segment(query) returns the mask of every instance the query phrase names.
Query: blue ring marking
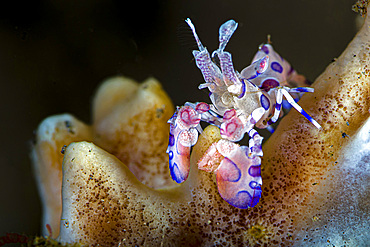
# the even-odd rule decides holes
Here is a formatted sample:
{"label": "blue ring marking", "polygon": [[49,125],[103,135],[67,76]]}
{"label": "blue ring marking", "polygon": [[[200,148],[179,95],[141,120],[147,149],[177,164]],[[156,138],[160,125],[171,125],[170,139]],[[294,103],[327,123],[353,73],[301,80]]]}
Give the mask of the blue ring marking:
{"label": "blue ring marking", "polygon": [[174,135],[170,133],[169,136],[169,144],[167,145],[171,146],[174,146],[175,142],[175,140]]}
{"label": "blue ring marking", "polygon": [[281,110],[281,103],[276,103],[276,107],[275,105],[276,110]]}
{"label": "blue ring marking", "polygon": [[253,199],[249,192],[244,190],[243,191],[239,191],[233,198],[229,198],[231,199],[226,201],[233,206],[241,209],[245,209],[249,207],[250,207],[251,203]]}
{"label": "blue ring marking", "polygon": [[300,111],[299,112],[304,116],[312,123],[313,119],[314,120],[309,114],[308,116],[308,112],[307,114],[303,109]]}
{"label": "blue ring marking", "polygon": [[275,129],[273,127],[269,125],[269,127],[268,125],[266,129],[272,134],[273,132],[274,134]]}
{"label": "blue ring marking", "polygon": [[[257,135],[259,135],[258,132],[253,129],[251,129],[248,133],[250,136],[251,134],[251,132],[254,131],[253,135],[249,138],[253,138]],[[244,147],[244,146],[243,145],[243,147]]]}
{"label": "blue ring marking", "polygon": [[177,163],[173,162],[172,165],[170,161],[170,173],[172,178],[175,182],[180,183],[184,182],[185,179],[183,177],[179,168],[178,167]]}
{"label": "blue ring marking", "polygon": [[261,49],[266,55],[269,54],[269,50],[267,46],[265,45],[264,44],[261,48]]}
{"label": "blue ring marking", "polygon": [[277,62],[272,62],[271,65],[272,70],[277,71],[275,72],[282,73],[283,71],[283,67]]}
{"label": "blue ring marking", "polygon": [[260,88],[265,91],[267,92],[271,89],[280,86],[279,82],[276,80],[272,78],[269,78],[265,79],[262,83]]}
{"label": "blue ring marking", "polygon": [[261,190],[261,184],[258,183],[254,181],[251,181],[249,184],[250,188],[255,189]]}
{"label": "blue ring marking", "polygon": [[261,197],[262,191],[261,189],[255,189],[252,198],[250,205],[250,207],[254,207],[259,201]]}
{"label": "blue ring marking", "polygon": [[260,98],[260,100],[262,107],[266,110],[268,110],[270,106],[270,102],[268,98],[264,95],[262,94]]}
{"label": "blue ring marking", "polygon": [[297,92],[308,92],[312,89],[311,88],[301,87],[292,88],[295,89],[292,91]]}
{"label": "blue ring marking", "polygon": [[233,170],[235,175],[235,173],[237,173],[237,177],[236,179],[232,179],[230,176],[226,177],[226,180],[225,177],[226,176],[222,176],[226,181],[233,182],[238,182],[240,180],[241,176],[241,172],[239,168],[237,166],[233,161],[226,157],[225,156],[226,161],[228,161],[230,166],[231,165],[233,166],[228,167],[229,172],[231,170]]}
{"label": "blue ring marking", "polygon": [[242,86],[242,92],[238,97],[238,98],[242,98],[245,94],[246,90],[246,85],[243,78],[242,80],[241,78]]}
{"label": "blue ring marking", "polygon": [[247,80],[251,80],[256,78],[257,77],[257,73],[256,75],[254,75],[247,79]]}
{"label": "blue ring marking", "polygon": [[257,165],[259,166],[253,166],[249,167],[248,172],[249,175],[253,177],[261,177],[261,165]]}
{"label": "blue ring marking", "polygon": [[253,135],[252,138],[254,138],[257,134],[258,136],[258,134],[257,130]]}
{"label": "blue ring marking", "polygon": [[173,153],[173,151],[169,151],[168,153],[169,157],[169,160],[172,160],[174,156]]}

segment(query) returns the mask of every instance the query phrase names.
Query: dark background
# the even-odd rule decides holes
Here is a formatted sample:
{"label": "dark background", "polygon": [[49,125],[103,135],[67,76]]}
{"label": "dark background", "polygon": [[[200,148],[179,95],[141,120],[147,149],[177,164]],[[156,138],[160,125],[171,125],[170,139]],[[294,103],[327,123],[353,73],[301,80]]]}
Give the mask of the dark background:
{"label": "dark background", "polygon": [[33,132],[44,118],[53,114],[69,112],[86,122],[90,122],[90,108],[92,97],[98,85],[108,76],[125,75],[141,81],[150,76],[158,78],[176,105],[181,105],[186,101],[208,101],[208,92],[196,90],[203,79],[192,58],[191,52],[194,42],[184,23],[187,17],[191,18],[203,43],[211,52],[218,47],[218,28],[225,21],[232,18],[238,22],[239,26],[226,49],[232,53],[235,67],[240,71],[249,64],[260,43],[265,42],[267,34],[271,34],[274,48],[300,72],[313,81],[334,58],[338,56],[355,34],[355,19],[357,15],[351,11],[352,0],[333,0],[231,1],[224,0],[160,1],[54,1],[38,0],[34,1],[9,1],[5,4],[0,3],[0,125],[2,143],[0,151],[0,236],[8,232],[34,234],[39,233],[41,209],[29,159],[30,143],[33,137]]}

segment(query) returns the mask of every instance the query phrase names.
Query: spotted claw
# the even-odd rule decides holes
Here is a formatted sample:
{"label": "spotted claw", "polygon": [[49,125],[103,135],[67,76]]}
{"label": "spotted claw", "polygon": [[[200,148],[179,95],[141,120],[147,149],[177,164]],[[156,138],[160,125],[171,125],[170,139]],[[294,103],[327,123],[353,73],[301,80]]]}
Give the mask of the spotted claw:
{"label": "spotted claw", "polygon": [[170,125],[170,131],[169,142],[167,150],[169,157],[169,165],[171,176],[174,181],[178,183],[184,182],[187,178],[189,173],[190,165],[190,149],[197,141],[198,137],[198,133],[196,129],[198,127],[200,120],[200,114],[196,111],[190,106],[183,106],[177,110],[173,116],[168,122]]}
{"label": "spotted claw", "polygon": [[169,144],[167,150],[169,157],[169,166],[170,172],[172,179],[178,183],[184,182],[187,178],[189,173],[190,165],[190,147],[184,146],[179,141],[179,136],[181,129],[171,123],[170,131]]}
{"label": "spotted claw", "polygon": [[244,209],[255,206],[259,201],[262,192],[261,187],[262,183],[261,172],[261,159],[257,156],[252,157],[248,156],[248,147],[238,146],[224,158],[217,170],[217,175],[216,175],[218,190],[221,197],[231,205],[238,208]]}

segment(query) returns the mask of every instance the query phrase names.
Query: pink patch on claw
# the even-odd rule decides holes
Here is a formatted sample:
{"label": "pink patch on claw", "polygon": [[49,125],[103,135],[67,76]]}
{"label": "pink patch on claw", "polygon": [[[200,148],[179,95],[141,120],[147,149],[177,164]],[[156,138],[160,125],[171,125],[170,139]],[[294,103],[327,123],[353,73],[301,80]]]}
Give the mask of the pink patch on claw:
{"label": "pink patch on claw", "polygon": [[222,123],[220,131],[221,137],[225,138],[231,141],[238,141],[242,139],[244,135],[244,127],[242,121],[237,117],[233,117],[233,118],[223,123]]}
{"label": "pink patch on claw", "polygon": [[228,120],[236,116],[236,112],[235,109],[232,109],[225,111],[223,118],[224,120]]}
{"label": "pink patch on claw", "polygon": [[197,111],[195,112],[201,113],[208,112],[206,111],[210,110],[210,106],[207,103],[201,102],[197,104],[195,110]]}
{"label": "pink patch on claw", "polygon": [[195,127],[199,124],[200,120],[200,114],[195,111],[192,107],[188,106],[185,106],[181,107],[178,114],[178,118],[179,122],[178,122],[182,129],[188,129],[194,127]]}

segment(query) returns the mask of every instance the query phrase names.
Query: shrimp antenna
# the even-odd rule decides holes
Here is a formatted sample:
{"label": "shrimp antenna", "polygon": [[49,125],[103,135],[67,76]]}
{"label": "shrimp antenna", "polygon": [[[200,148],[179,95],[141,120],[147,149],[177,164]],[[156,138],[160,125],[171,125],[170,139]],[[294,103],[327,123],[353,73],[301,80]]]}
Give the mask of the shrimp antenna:
{"label": "shrimp antenna", "polygon": [[195,27],[191,21],[190,18],[188,18],[185,20],[187,24],[188,24],[192,31],[195,39],[197,43],[199,50],[204,50],[204,47],[201,42],[195,30]]}

